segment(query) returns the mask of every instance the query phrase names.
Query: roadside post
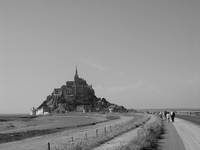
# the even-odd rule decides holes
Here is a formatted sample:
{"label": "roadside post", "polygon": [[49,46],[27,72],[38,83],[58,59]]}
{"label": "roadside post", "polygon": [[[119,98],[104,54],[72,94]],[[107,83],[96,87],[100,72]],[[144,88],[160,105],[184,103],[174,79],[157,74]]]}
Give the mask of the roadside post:
{"label": "roadside post", "polygon": [[50,150],[50,143],[48,141],[48,150]]}
{"label": "roadside post", "polygon": [[85,134],[85,139],[87,140],[88,139],[87,135],[87,131]]}
{"label": "roadside post", "polygon": [[96,137],[98,137],[98,129],[96,129]]}

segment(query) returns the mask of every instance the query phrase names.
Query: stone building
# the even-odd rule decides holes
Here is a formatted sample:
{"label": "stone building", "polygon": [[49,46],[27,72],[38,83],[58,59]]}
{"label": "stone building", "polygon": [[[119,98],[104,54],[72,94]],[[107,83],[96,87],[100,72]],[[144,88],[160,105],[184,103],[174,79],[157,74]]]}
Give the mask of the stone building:
{"label": "stone building", "polygon": [[74,81],[68,81],[67,80],[66,85],[62,86],[61,89],[63,95],[66,99],[70,97],[77,98],[79,98],[84,97],[88,95],[92,92],[94,95],[94,91],[92,87],[92,86],[87,84],[86,80],[83,79],[79,77],[77,67],[76,68],[74,79]]}
{"label": "stone building", "polygon": [[60,88],[55,88],[53,94],[55,97],[60,97],[62,94],[62,89]]}
{"label": "stone building", "polygon": [[[91,101],[92,97],[90,97],[95,95],[94,88],[93,90],[92,85],[88,85],[86,81],[82,78],[79,77],[77,67],[76,68],[74,78],[74,80],[72,81],[67,81],[65,85],[61,86],[61,88],[55,88],[51,95],[47,97],[47,99],[46,103],[49,107],[58,107],[58,103],[71,103],[72,105],[67,108],[66,107],[67,112],[69,107],[70,108],[74,107],[74,109],[70,109],[69,111],[72,110],[79,110],[80,112],[80,106],[84,108],[86,111],[89,110],[90,110]],[[50,109],[52,110],[54,108]]]}

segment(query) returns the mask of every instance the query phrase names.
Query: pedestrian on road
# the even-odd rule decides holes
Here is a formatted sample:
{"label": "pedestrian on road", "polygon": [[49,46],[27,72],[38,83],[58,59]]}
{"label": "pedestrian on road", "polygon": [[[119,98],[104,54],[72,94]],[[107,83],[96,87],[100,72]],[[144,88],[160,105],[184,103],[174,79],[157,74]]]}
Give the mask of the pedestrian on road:
{"label": "pedestrian on road", "polygon": [[171,113],[171,118],[172,122],[174,122],[175,116],[175,112],[173,110]]}
{"label": "pedestrian on road", "polygon": [[167,115],[166,117],[167,113],[167,112],[166,109],[163,113],[163,120],[166,120]]}
{"label": "pedestrian on road", "polygon": [[167,120],[167,122],[170,122],[171,118],[171,114],[169,112],[166,114]]}

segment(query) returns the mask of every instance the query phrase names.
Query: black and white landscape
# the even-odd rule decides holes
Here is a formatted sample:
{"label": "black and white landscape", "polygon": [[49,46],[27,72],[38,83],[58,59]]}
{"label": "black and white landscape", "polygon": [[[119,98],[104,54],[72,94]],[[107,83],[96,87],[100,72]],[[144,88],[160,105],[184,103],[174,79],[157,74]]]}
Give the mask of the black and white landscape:
{"label": "black and white landscape", "polygon": [[200,55],[200,0],[175,0],[171,1],[143,0],[138,1],[118,0],[98,0],[94,1],[84,0],[75,1],[69,0],[0,0],[0,149],[5,150],[99,150],[140,150],[144,149],[163,150],[196,150],[200,149]]}

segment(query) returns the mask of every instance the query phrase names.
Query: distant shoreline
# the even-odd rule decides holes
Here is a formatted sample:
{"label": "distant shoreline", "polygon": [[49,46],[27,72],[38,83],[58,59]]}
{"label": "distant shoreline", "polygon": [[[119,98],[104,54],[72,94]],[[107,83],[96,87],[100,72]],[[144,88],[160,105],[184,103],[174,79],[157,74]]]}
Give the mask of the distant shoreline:
{"label": "distant shoreline", "polygon": [[30,114],[26,113],[19,113],[13,114],[15,113],[11,114],[5,114],[7,113],[3,114],[5,113],[0,113],[0,116],[26,116]]}
{"label": "distant shoreline", "polygon": [[144,110],[149,111],[155,110],[153,111],[157,110],[155,111],[169,110],[183,111],[200,111],[200,108],[143,108],[145,109],[140,108],[142,109],[137,109],[135,110],[146,111]]}

